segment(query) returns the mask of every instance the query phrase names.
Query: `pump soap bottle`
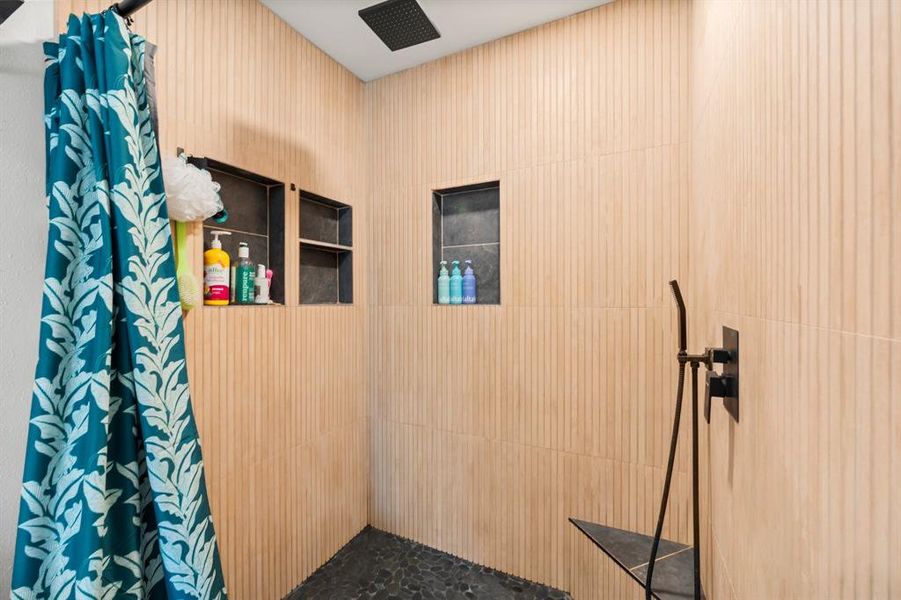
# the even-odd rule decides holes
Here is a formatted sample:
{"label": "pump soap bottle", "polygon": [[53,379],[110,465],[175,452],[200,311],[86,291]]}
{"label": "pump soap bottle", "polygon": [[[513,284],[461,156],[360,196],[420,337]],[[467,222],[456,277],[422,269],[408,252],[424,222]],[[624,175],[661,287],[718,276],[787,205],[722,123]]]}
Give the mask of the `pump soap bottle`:
{"label": "pump soap bottle", "polygon": [[265,265],[258,263],[257,268],[256,276],[254,279],[254,304],[268,304],[270,299],[269,296],[269,279],[267,278]]}
{"label": "pump soap bottle", "polygon": [[211,232],[212,239],[211,248],[204,252],[204,305],[223,306],[229,304],[229,293],[230,257],[222,248],[222,244],[218,237],[222,235],[231,235],[230,232],[216,230]]}
{"label": "pump soap bottle", "polygon": [[454,260],[452,263],[452,270],[449,283],[450,304],[462,304],[463,299],[462,286],[462,277],[458,260]]}
{"label": "pump soap bottle", "polygon": [[236,267],[235,274],[236,280],[234,284],[236,288],[235,301],[238,304],[254,304],[254,279],[255,267],[249,258],[249,248],[247,242],[240,242],[238,252],[239,260]]}
{"label": "pump soap bottle", "polygon": [[465,268],[462,283],[462,292],[463,296],[462,301],[463,304],[476,304],[476,280],[473,269],[471,260],[465,260]]}
{"label": "pump soap bottle", "polygon": [[447,261],[441,260],[440,265],[439,276],[437,280],[437,288],[438,304],[450,304],[449,282],[449,276],[447,268]]}

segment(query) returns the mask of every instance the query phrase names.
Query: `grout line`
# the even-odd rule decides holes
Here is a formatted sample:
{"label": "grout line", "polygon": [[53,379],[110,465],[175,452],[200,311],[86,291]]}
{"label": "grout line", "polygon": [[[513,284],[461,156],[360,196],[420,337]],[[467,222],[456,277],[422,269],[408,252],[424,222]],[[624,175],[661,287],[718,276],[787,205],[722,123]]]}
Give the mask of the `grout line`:
{"label": "grout line", "polygon": [[496,242],[476,243],[471,244],[467,244],[449,245],[443,246],[444,249],[451,248],[463,248],[470,247],[491,246],[500,245],[500,241]]}
{"label": "grout line", "polygon": [[[379,415],[370,415],[369,419],[376,419],[386,424],[435,432],[447,433],[459,437],[476,438],[484,441],[538,450],[542,450],[570,456],[602,460],[621,465],[642,467],[660,471],[666,471],[666,464],[660,465],[649,462],[635,462],[599,454],[592,454],[568,450],[553,446],[545,446],[513,440],[506,438],[492,438],[484,435],[459,431],[442,427],[432,427],[415,423],[395,420]],[[676,470],[675,473],[690,475],[690,470]]]}
{"label": "grout line", "polygon": [[220,231],[218,230],[227,231],[233,233],[238,233],[243,235],[247,235],[264,238],[268,240],[269,236],[266,234],[253,233],[241,230],[236,229],[232,229],[225,227],[216,227],[209,225],[204,224],[202,228],[213,230]]}
{"label": "grout line", "polygon": [[[679,554],[693,549],[693,546],[689,546],[673,552],[669,554],[659,557],[655,561],[655,565],[665,559],[667,559]],[[628,570],[632,571],[636,571],[635,570],[648,565],[650,561],[647,561]]]}
{"label": "grout line", "polygon": [[788,319],[778,319],[739,313],[717,309],[712,309],[709,311],[712,315],[718,313],[722,315],[738,319],[748,319],[765,323],[770,323],[788,326],[792,326],[825,333],[833,333],[843,335],[847,335],[894,343],[901,341],[901,338],[893,338],[875,334],[851,331],[839,328],[819,326],[805,322],[786,320]]}

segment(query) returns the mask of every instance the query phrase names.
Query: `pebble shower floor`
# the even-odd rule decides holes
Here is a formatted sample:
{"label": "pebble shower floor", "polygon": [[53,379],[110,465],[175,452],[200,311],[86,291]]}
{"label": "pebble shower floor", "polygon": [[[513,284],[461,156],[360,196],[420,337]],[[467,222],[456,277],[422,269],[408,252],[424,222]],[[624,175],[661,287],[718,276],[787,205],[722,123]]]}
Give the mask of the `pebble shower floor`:
{"label": "pebble shower floor", "polygon": [[333,557],[290,594],[286,600],[343,600],[366,599],[405,600],[455,600],[478,599],[503,600],[573,600],[567,593],[493,570],[453,556],[426,546],[367,526]]}

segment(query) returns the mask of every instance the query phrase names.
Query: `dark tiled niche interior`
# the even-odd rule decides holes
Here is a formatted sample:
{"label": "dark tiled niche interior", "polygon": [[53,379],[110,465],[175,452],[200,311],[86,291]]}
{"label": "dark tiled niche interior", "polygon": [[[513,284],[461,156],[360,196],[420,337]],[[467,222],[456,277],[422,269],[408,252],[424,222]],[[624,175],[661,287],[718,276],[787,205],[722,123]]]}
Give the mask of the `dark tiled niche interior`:
{"label": "dark tiled niche interior", "polygon": [[478,599],[495,600],[572,600],[568,593],[486,568],[428,547],[367,526],[333,557],[290,594],[286,600],[406,599],[415,600],[439,599],[456,600]]}
{"label": "dark tiled niche interior", "polygon": [[299,197],[300,209],[300,304],[353,304],[352,206],[305,191],[300,191]]}
{"label": "dark tiled niche interior", "polygon": [[213,180],[220,184],[220,196],[228,213],[228,220],[220,225],[211,218],[203,221],[204,251],[210,248],[212,237],[210,232],[216,230],[228,231],[232,235],[220,237],[223,250],[227,252],[234,265],[238,259],[238,243],[244,242],[248,243],[250,259],[255,264],[263,264],[274,272],[269,296],[274,303],[284,304],[284,266],[285,184],[261,175],[208,158],[192,157],[187,160],[198,167],[209,171]]}
{"label": "dark tiled niche interior", "polygon": [[453,260],[459,260],[462,271],[466,260],[472,260],[477,284],[476,304],[501,304],[500,277],[500,205],[499,180],[479,184],[433,191],[432,204],[433,238],[433,276],[432,280],[433,302],[437,304],[437,281],[441,260],[447,260],[449,271]]}

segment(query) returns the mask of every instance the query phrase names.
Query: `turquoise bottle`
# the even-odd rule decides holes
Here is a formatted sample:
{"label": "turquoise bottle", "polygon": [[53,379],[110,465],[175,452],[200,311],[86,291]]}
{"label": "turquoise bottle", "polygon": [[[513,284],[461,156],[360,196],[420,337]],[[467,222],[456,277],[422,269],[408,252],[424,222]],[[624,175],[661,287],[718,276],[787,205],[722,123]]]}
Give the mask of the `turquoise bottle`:
{"label": "turquoise bottle", "polygon": [[462,281],[462,304],[476,304],[476,280],[473,269],[471,260],[466,260],[464,273]]}
{"label": "turquoise bottle", "polygon": [[440,261],[440,267],[439,276],[437,280],[437,284],[438,304],[450,304],[450,280],[447,268],[447,261]]}
{"label": "turquoise bottle", "polygon": [[449,282],[449,295],[450,304],[462,304],[463,297],[462,288],[462,276],[458,259],[452,262],[452,269]]}

